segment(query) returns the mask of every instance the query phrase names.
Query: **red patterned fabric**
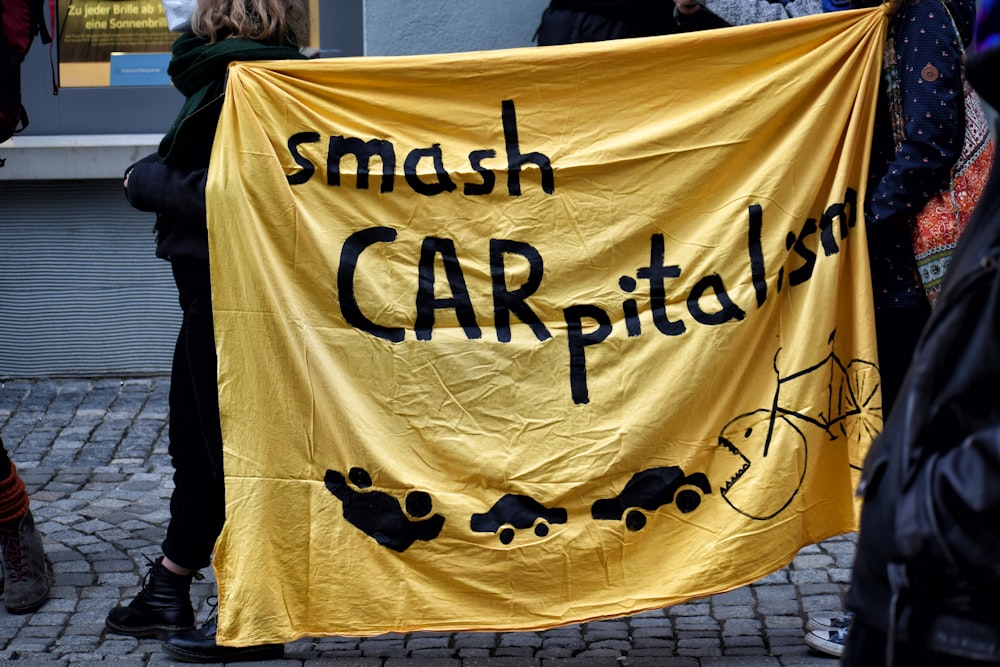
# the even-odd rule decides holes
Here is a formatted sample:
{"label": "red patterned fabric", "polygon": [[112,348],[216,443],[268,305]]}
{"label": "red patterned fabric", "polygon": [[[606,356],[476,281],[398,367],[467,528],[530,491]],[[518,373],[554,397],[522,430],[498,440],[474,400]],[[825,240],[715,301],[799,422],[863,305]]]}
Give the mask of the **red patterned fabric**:
{"label": "red patterned fabric", "polygon": [[22,480],[17,474],[15,465],[11,461],[11,471],[7,478],[0,481],[0,524],[18,521],[23,517],[29,506],[29,498]]}
{"label": "red patterned fabric", "polygon": [[964,143],[961,155],[954,168],[950,189],[933,197],[918,215],[912,231],[914,251],[920,276],[932,307],[941,289],[941,282],[957,242],[986,184],[995,153],[995,146],[981,101],[970,85],[965,81],[966,122]]}

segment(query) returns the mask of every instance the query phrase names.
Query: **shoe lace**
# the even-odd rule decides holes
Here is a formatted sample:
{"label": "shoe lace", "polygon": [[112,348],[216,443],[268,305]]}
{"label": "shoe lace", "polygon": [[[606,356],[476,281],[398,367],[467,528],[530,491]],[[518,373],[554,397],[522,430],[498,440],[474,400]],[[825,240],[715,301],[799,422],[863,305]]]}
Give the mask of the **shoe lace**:
{"label": "shoe lace", "polygon": [[218,596],[217,594],[211,595],[206,598],[206,603],[209,608],[209,612],[207,617],[206,622],[211,620],[217,617],[218,613]]}
{"label": "shoe lace", "polygon": [[12,582],[25,582],[29,576],[29,553],[21,538],[20,532],[16,527],[11,529],[5,528],[0,530],[0,549],[3,557],[4,571],[8,579]]}
{"label": "shoe lace", "polygon": [[[151,558],[147,555],[143,554],[143,558],[146,560],[147,568],[142,580],[142,588],[145,589],[148,580],[157,564],[159,564],[163,557]],[[198,581],[203,580],[205,575],[199,570],[193,573],[193,579]]]}

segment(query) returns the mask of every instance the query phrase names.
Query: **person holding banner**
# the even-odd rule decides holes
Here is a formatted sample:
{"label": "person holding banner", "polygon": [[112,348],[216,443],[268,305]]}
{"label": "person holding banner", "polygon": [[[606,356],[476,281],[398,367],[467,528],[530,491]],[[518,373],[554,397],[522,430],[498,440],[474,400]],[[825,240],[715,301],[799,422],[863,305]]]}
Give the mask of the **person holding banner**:
{"label": "person holding banner", "polygon": [[308,0],[198,0],[188,30],[175,41],[168,73],[186,99],[175,122],[161,141],[158,153],[142,159],[127,169],[124,181],[127,199],[136,209],[156,213],[157,256],[170,261],[183,315],[173,360],[169,401],[169,452],[174,469],[174,489],[170,503],[170,516],[161,556],[153,562],[140,593],[127,605],[113,608],[106,619],[107,631],[128,636],[165,638],[164,648],[175,657],[188,662],[222,662],[279,658],[284,646],[223,647],[215,643],[215,619],[196,630],[189,588],[201,569],[210,565],[215,543],[225,521],[225,495],[222,438],[218,399],[205,198],[206,177],[215,131],[222,105],[228,66],[233,61],[304,58],[299,49],[309,29]]}
{"label": "person holding banner", "polygon": [[[821,12],[874,7],[885,4],[891,16],[889,32],[896,60],[893,67],[898,73],[898,92],[888,85],[890,71],[884,69],[877,106],[865,209],[869,240],[883,405],[892,407],[918,338],[931,309],[917,272],[911,236],[915,216],[934,195],[946,189],[962,150],[966,118],[964,104],[962,69],[965,48],[970,42],[976,6],[974,0],[842,0],[793,0],[780,4],[766,1],[699,0],[700,4],[736,26]],[[898,98],[903,121],[896,120],[891,107]]]}
{"label": "person holding banner", "polygon": [[[893,407],[918,337],[930,313],[930,305],[917,270],[911,234],[916,215],[933,196],[949,187],[951,175],[962,151],[967,119],[962,75],[965,47],[970,44],[976,7],[974,0],[917,0],[898,0],[888,4],[892,12],[887,45],[895,54],[895,73],[884,72],[877,105],[865,209],[866,225],[868,230],[883,405]],[[891,108],[898,103],[906,124],[901,128]],[[881,4],[870,1],[853,3],[857,7]],[[888,85],[890,78],[898,83],[898,92]]]}
{"label": "person holding banner", "polygon": [[676,25],[672,15],[672,7],[662,0],[552,0],[543,13],[536,35],[539,46],[588,42],[669,34],[676,31]]}
{"label": "person holding banner", "polygon": [[[965,47],[971,43],[975,4],[972,0],[952,0],[945,5],[939,0],[898,0],[886,4],[891,16],[886,48],[895,63],[884,68],[876,114],[865,206],[874,299],[876,331],[883,400],[890,418],[899,405],[897,398],[920,335],[932,310],[918,273],[911,234],[916,215],[933,196],[947,187],[953,170],[961,154],[967,121],[962,74]],[[809,619],[805,643],[821,652],[840,656],[854,618],[851,614],[830,619]],[[882,3],[872,0],[847,2],[847,7],[832,6],[831,0],[823,0],[829,10],[875,7]],[[899,81],[895,91],[888,81]]]}
{"label": "person holding banner", "polygon": [[[817,13],[874,7],[885,4],[891,18],[886,44],[888,58],[881,77],[870,160],[865,209],[873,287],[875,322],[883,405],[893,409],[919,337],[932,311],[919,275],[911,235],[917,213],[938,193],[946,190],[963,148],[967,119],[962,73],[965,48],[970,44],[976,7],[974,0],[890,0],[791,0],[781,5],[766,1],[698,0],[703,6],[733,24],[746,24]],[[806,643],[818,651],[840,656],[853,616],[833,618],[811,618],[807,625]]]}
{"label": "person holding banner", "polygon": [[653,36],[723,27],[729,26],[727,22],[707,11],[693,0],[674,0],[673,8],[666,0],[552,0],[544,11],[536,35],[539,46],[600,41],[616,39]]}
{"label": "person holding banner", "polygon": [[698,4],[730,25],[745,25],[816,14],[836,8],[846,8],[846,0],[698,0]]}
{"label": "person holding banner", "polygon": [[[955,249],[938,302],[918,344],[898,404],[866,459],[861,486],[864,499],[857,553],[847,603],[856,615],[844,648],[842,664],[851,667],[886,667],[921,664],[969,667],[1000,664],[1000,567],[1000,404],[995,389],[1000,378],[1000,171],[993,163],[988,183]],[[994,110],[1000,105],[1000,3],[984,0],[976,27],[976,52],[969,55],[966,72],[969,80]],[[1000,132],[1000,123],[994,119],[994,132]]]}

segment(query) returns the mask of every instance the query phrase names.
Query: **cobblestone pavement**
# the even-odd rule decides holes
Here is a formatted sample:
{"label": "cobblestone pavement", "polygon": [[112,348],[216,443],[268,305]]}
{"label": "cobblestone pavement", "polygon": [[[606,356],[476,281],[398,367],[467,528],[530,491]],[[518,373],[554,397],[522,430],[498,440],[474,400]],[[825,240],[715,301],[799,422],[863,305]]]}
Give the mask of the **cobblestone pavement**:
{"label": "cobblestone pavement", "polygon": [[[37,613],[19,616],[6,613],[0,604],[0,661],[18,661],[22,665],[84,665],[99,662],[125,667],[170,664],[157,639],[138,640],[104,633],[104,620],[109,609],[136,594],[148,558],[157,556],[167,520],[172,471],[166,451],[168,377],[120,379],[10,380],[0,383],[0,432],[31,493],[32,510],[54,569],[55,583],[50,600]],[[776,667],[784,665],[836,665],[835,659],[812,653],[803,643],[804,621],[810,614],[839,611],[854,554],[855,536],[847,534],[803,549],[789,566],[743,588],[665,609],[613,620],[586,623],[539,632],[483,633],[418,633],[367,638],[309,638],[286,645],[285,664],[367,667],[419,666],[430,667]],[[214,579],[210,572],[204,581],[194,583],[193,594],[200,621],[208,615]]]}

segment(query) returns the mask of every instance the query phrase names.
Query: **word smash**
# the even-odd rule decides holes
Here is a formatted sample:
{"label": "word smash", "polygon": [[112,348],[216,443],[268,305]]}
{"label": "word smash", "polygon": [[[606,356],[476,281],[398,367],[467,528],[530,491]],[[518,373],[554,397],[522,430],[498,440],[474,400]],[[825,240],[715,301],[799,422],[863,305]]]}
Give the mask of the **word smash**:
{"label": "word smash", "polygon": [[[527,326],[539,342],[553,336],[527,300],[541,287],[544,271],[542,253],[526,242],[508,239],[489,239],[489,258],[494,327],[498,342],[511,342],[511,314]],[[466,337],[472,341],[483,337],[453,239],[426,236],[420,245],[415,316],[412,331],[418,341],[432,339],[436,310],[452,309]],[[857,221],[857,192],[848,188],[843,201],[829,206],[819,220],[808,218],[798,233],[788,232],[785,247],[800,263],[787,273],[789,286],[801,285],[812,277],[820,248],[825,256],[835,255]],[[381,325],[366,316],[355,294],[355,275],[366,250],[379,243],[394,243],[398,231],[385,225],[358,230],[346,239],[341,250],[337,279],[339,306],[348,324],[373,336],[399,344],[406,338],[406,328]],[[595,304],[574,304],[562,310],[566,325],[572,401],[577,404],[589,403],[585,350],[606,340],[613,334],[611,314]],[[664,336],[680,336],[689,329],[685,319],[671,319],[666,310],[668,281],[681,277],[681,266],[667,263],[664,235],[654,233],[650,238],[649,264],[636,269],[634,276],[620,276],[619,287],[626,296],[635,293],[641,280],[647,283],[649,309],[655,329]],[[396,149],[389,140],[330,137],[326,168],[327,186],[341,186],[341,158],[352,154],[357,162],[356,188],[368,189],[370,161],[377,157],[382,165],[380,192],[392,192],[395,186]],[[724,280],[717,272],[698,278],[684,300],[692,321],[707,327],[745,319],[746,313],[728,294]],[[506,99],[502,103],[502,121],[507,161],[507,194],[521,196],[521,168],[531,162],[541,170],[541,190],[552,195],[556,186],[550,159],[540,152],[520,153],[514,102]],[[404,161],[403,175],[411,190],[428,197],[458,189],[444,167],[440,144],[410,150]],[[762,248],[763,208],[755,203],[747,209],[747,242],[749,271],[759,309],[768,298],[767,272]],[[463,194],[473,196],[491,194],[496,184],[496,174],[481,164],[484,159],[497,157],[494,149],[484,149],[471,152],[468,160],[482,182],[463,184]],[[319,133],[303,132],[289,137],[288,150],[301,170],[286,177],[293,187],[310,181],[317,167],[297,150],[301,144],[319,142]],[[637,299],[625,298],[620,308],[628,338],[642,334]],[[507,257],[516,254],[529,265],[528,278],[515,289],[508,288]],[[452,296],[444,298],[435,297],[435,265],[439,258]],[[417,167],[422,160],[432,161],[436,180],[428,182],[418,176]],[[714,297],[719,308],[708,312],[702,305],[704,296]],[[783,268],[778,274],[777,291],[781,291],[785,276]]]}

